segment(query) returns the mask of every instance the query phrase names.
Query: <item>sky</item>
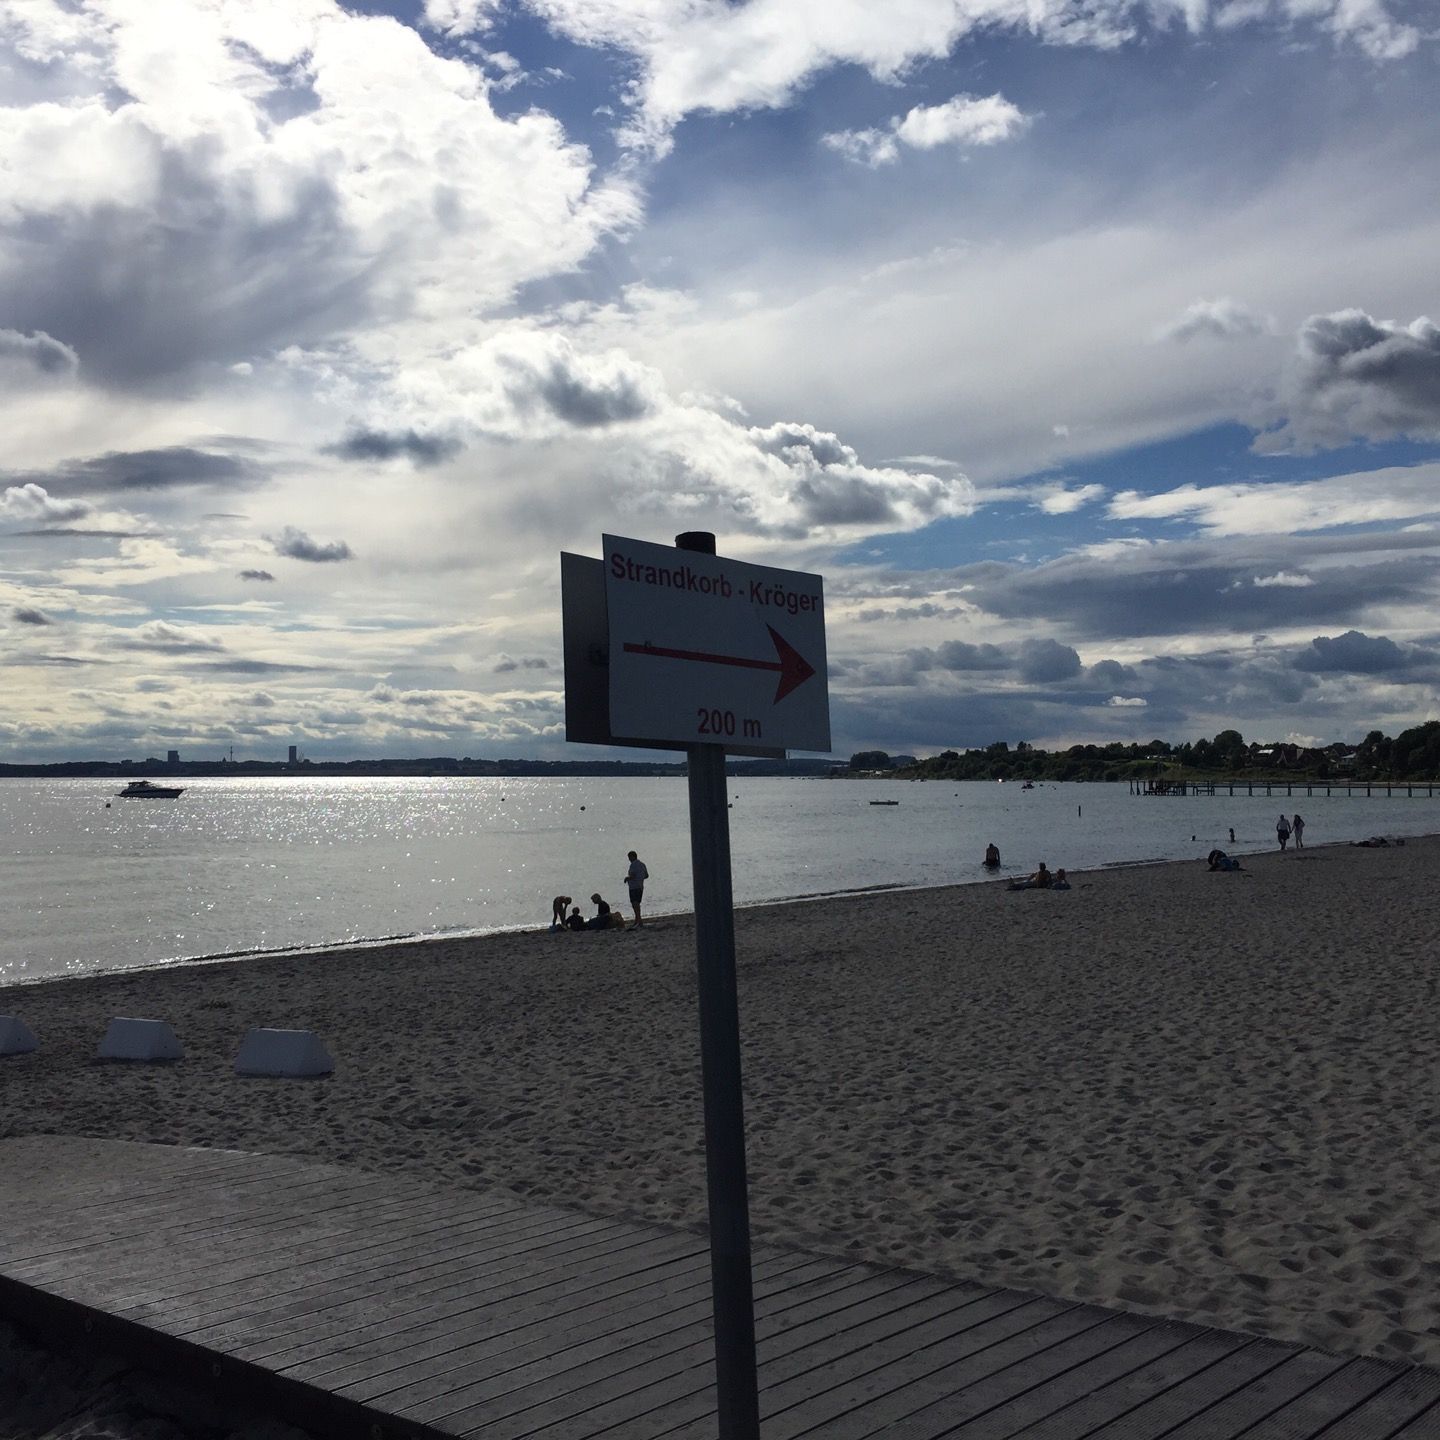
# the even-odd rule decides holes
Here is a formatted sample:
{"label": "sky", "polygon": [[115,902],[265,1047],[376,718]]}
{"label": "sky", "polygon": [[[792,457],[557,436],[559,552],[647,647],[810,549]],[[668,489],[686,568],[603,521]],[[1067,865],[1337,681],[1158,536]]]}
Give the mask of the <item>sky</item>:
{"label": "sky", "polygon": [[833,752],[1195,739],[1230,727],[1259,740],[1349,741],[1440,717],[1440,111],[1440,11],[1431,0],[271,0],[0,0],[0,761],[237,756],[592,757],[564,740],[559,553],[598,555],[603,532],[668,544],[681,530],[712,530],[725,556],[824,575]]}

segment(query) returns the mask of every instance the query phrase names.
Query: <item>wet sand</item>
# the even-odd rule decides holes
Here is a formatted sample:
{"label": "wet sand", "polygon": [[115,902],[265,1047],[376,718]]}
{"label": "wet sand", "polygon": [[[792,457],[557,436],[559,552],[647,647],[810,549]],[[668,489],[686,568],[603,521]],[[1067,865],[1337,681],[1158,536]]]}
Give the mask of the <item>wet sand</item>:
{"label": "wet sand", "polygon": [[[754,1229],[757,1238],[1378,1356],[1440,1363],[1440,1027],[1440,840],[1387,849],[1326,848],[1248,858],[1242,874],[1210,874],[1202,864],[1141,866],[1075,875],[1069,893],[1007,892],[1001,884],[866,895],[744,910],[736,917]],[[21,1014],[42,1038],[39,1054],[0,1061],[0,1136],[52,1132],[292,1153],[671,1224],[703,1225],[705,1209],[692,923],[668,916],[636,933],[498,935],[61,981],[0,991],[0,1010]],[[337,1057],[336,1075],[320,1083],[238,1079],[230,1068],[244,1029],[259,1024],[316,1028]],[[116,1066],[91,1061],[108,1017],[119,1014],[169,1019],[189,1051],[176,1066]]]}

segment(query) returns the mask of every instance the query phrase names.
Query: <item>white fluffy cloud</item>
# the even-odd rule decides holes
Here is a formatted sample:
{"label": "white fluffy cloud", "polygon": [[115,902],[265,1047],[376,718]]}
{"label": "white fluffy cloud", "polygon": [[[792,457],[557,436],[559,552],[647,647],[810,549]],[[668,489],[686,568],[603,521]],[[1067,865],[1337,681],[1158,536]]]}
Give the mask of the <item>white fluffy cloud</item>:
{"label": "white fluffy cloud", "polygon": [[7,487],[0,496],[0,525],[6,528],[35,527],[43,528],[74,523],[91,515],[92,507],[82,500],[53,498],[42,485],[27,483],[20,486]]}
{"label": "white fluffy cloud", "polygon": [[[1003,30],[1032,34],[1047,43],[1114,48],[1134,39],[1146,25],[1182,24],[1193,33],[1265,22],[1318,29],[1379,59],[1402,58],[1420,43],[1419,29],[1395,19],[1386,0],[887,0],[754,0],[737,6],[721,0],[524,0],[528,7],[579,43],[617,48],[635,56],[641,67],[631,95],[634,115],[630,138],[663,148],[672,129],[687,114],[698,111],[723,112],[787,104],[820,70],[842,64],[860,65],[881,81],[895,81],[923,60],[946,57],[960,40],[980,32]],[[435,8],[449,20],[472,11],[468,0],[446,0]],[[476,26],[487,23],[489,6],[472,7]]]}
{"label": "white fluffy cloud", "polygon": [[508,299],[519,285],[575,268],[605,235],[629,226],[639,211],[626,181],[596,182],[587,150],[569,141],[555,118],[535,110],[508,119],[495,113],[480,69],[431,51],[417,32],[390,17],[349,13],[333,0],[155,0],[142,6],[119,0],[86,0],[77,13],[50,0],[4,7],[0,43],[45,60],[46,99],[0,111],[0,229],[11,233],[0,258],[0,311],[30,330],[46,318],[50,334],[111,382],[134,383],[209,359],[233,364],[294,338],[392,323],[450,322]]}
{"label": "white fluffy cloud", "polygon": [[885,128],[833,132],[822,137],[822,143],[852,161],[874,168],[896,162],[901,146],[926,151],[946,144],[959,147],[991,145],[1014,137],[1024,130],[1032,119],[998,93],[987,97],[960,95],[940,105],[914,107],[904,115],[892,117]]}
{"label": "white fluffy cloud", "polygon": [[1160,339],[1184,342],[1201,337],[1224,340],[1264,335],[1273,328],[1270,321],[1247,306],[1230,298],[1194,301],[1178,318],[1162,327],[1156,336]]}

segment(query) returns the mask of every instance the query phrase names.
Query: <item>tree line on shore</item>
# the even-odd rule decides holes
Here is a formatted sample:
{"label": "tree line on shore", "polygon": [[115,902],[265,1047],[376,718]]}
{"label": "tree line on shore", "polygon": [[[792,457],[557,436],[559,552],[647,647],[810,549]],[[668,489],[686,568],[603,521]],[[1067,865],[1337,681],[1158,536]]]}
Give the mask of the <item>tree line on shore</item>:
{"label": "tree line on shore", "polygon": [[1322,781],[1440,781],[1440,721],[1431,721],[1391,737],[1375,729],[1356,745],[1339,742],[1315,747],[1286,742],[1246,742],[1239,731],[1227,728],[1211,738],[1173,744],[1159,739],[1137,743],[1079,744],[1051,752],[1021,741],[1012,748],[1005,740],[963,751],[948,749],[922,760],[875,750],[855,752],[848,767],[853,774],[885,773],[901,778],[949,780],[994,780],[1113,781],[1192,778],[1303,779]]}

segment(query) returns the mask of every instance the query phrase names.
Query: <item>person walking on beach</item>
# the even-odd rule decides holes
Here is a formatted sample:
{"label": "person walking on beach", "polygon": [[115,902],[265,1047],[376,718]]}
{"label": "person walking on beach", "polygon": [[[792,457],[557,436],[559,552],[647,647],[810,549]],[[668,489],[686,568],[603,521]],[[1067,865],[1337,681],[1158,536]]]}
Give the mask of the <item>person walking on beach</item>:
{"label": "person walking on beach", "polygon": [[1293,837],[1297,850],[1303,848],[1303,832],[1305,823],[1302,817],[1298,813],[1293,816],[1292,827]]}
{"label": "person walking on beach", "polygon": [[1286,815],[1282,813],[1278,818],[1276,824],[1276,831],[1279,848],[1282,852],[1286,850],[1291,831],[1290,821]]}
{"label": "person walking on beach", "polygon": [[641,907],[645,882],[648,878],[648,870],[643,861],[639,859],[636,852],[632,850],[628,854],[629,865],[625,879],[634,916],[634,926],[639,927],[643,926]]}

